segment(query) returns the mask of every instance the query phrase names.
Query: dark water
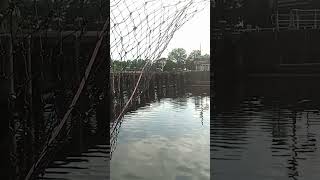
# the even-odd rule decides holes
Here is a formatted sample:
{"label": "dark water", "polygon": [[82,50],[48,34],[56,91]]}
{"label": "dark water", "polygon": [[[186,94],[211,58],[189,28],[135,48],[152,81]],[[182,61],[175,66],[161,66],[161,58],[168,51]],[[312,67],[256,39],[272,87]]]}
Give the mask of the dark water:
{"label": "dark water", "polygon": [[320,116],[319,85],[315,84],[320,79],[308,79],[302,78],[298,79],[286,78],[280,79],[260,78],[250,80],[230,87],[228,91],[221,91],[217,93],[217,98],[213,100],[215,105],[214,112],[211,124],[211,173],[212,179],[223,180],[292,180],[316,180],[320,179]]}
{"label": "dark water", "polygon": [[146,106],[125,115],[118,136],[116,148],[112,155],[111,164],[111,179],[114,180],[174,180],[209,180],[210,168],[209,149],[209,129],[210,99],[208,96],[204,97],[198,96],[190,97],[186,97],[168,98],[164,98],[159,101],[150,103]]}
{"label": "dark water", "polygon": [[68,156],[59,159],[54,161],[46,171],[45,175],[40,179],[46,179],[69,180],[103,180],[107,179],[108,163],[109,159],[107,153],[107,146],[103,144],[99,144],[94,146],[79,154],[68,154]]}
{"label": "dark water", "polygon": [[99,133],[97,130],[97,122],[94,116],[88,119],[82,121],[83,125],[82,131],[77,131],[78,134],[73,137],[77,137],[66,142],[64,147],[61,147],[57,153],[53,155],[53,162],[45,169],[45,173],[37,178],[39,179],[44,179],[67,180],[106,180],[109,174],[110,166],[109,160],[110,156],[109,150],[110,148],[107,142],[107,137],[105,133]]}

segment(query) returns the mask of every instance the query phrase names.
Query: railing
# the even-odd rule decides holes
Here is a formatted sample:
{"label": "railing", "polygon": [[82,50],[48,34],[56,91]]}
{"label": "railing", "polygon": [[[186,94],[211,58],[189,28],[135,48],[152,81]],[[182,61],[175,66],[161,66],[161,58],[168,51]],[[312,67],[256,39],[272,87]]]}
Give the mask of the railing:
{"label": "railing", "polygon": [[320,27],[320,11],[319,9],[305,10],[296,9],[292,9],[289,14],[278,14],[273,15],[273,18],[275,18],[275,24],[277,29],[284,29],[282,28],[291,29],[310,29],[308,28],[316,29]]}
{"label": "railing", "polygon": [[[232,34],[233,35],[240,35],[241,33],[248,32],[273,32],[277,31],[277,28],[275,27],[271,27],[263,28],[257,27],[253,28],[251,27],[248,27],[240,29],[232,28],[234,29],[230,28],[224,29],[224,32],[228,32]],[[217,28],[215,29],[213,29],[212,32],[213,32],[212,35],[214,39],[220,39],[223,35],[223,31],[221,29]],[[287,27],[280,27],[279,30],[283,30],[288,29]]]}
{"label": "railing", "polygon": [[227,32],[231,33],[235,35],[240,34],[244,32],[271,32],[287,30],[311,29],[315,29],[320,28],[320,9],[300,10],[302,9],[293,9],[288,13],[284,13],[280,14],[278,13],[272,15],[271,17],[273,21],[273,23],[271,27],[263,27],[265,28],[257,27],[252,27],[248,25],[244,28],[239,28],[228,26],[223,27],[225,28],[213,28],[212,33],[213,31],[213,37],[214,39],[218,39],[222,37],[223,36],[223,32]]}

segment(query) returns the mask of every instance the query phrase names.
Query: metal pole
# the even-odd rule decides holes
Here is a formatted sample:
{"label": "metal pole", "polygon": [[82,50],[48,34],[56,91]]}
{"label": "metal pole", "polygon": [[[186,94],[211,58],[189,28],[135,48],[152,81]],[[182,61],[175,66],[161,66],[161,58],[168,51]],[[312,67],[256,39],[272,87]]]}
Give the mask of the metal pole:
{"label": "metal pole", "polygon": [[316,30],[317,26],[317,10],[315,10],[314,15],[314,27]]}
{"label": "metal pole", "polygon": [[299,29],[300,25],[298,12],[296,9],[297,24],[297,29]]}
{"label": "metal pole", "polygon": [[292,10],[290,12],[290,26],[289,24],[290,28],[294,28],[295,25],[294,20],[294,14]]}
{"label": "metal pole", "polygon": [[279,17],[278,4],[278,0],[274,0],[275,7],[274,5],[274,8],[276,9],[274,9],[276,13],[276,18],[275,16],[276,20],[275,18],[276,24],[276,30],[279,31]]}
{"label": "metal pole", "polygon": [[276,14],[276,28],[278,32],[279,30],[279,14],[277,9]]}

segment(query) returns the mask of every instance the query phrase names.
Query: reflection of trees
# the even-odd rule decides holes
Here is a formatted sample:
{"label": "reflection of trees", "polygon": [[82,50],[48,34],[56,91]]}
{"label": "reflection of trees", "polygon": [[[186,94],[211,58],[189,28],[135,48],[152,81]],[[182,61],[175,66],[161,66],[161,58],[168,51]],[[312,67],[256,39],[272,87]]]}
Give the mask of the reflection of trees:
{"label": "reflection of trees", "polygon": [[[209,105],[210,101],[209,97],[203,97],[197,96],[199,97],[194,97],[192,98],[196,106],[195,110],[200,112],[200,117],[202,121],[202,125],[203,123],[203,115],[205,111],[209,110]],[[112,154],[115,150],[117,145],[117,140],[119,133],[121,130],[121,126],[125,118],[124,119],[122,115],[119,122],[115,125],[115,129],[111,132],[110,137],[110,143],[111,147],[110,158],[112,158]],[[179,97],[171,99],[167,99],[166,101],[170,101],[170,105],[172,104],[173,108],[176,109],[184,109],[188,107],[189,98],[181,96],[183,97]],[[154,99],[151,98],[144,102],[138,99],[135,101],[133,101],[133,105],[128,108],[128,111],[133,112],[137,110],[138,108],[146,106],[148,104],[154,100]],[[124,104],[124,100],[120,98],[128,98],[125,96],[120,97],[118,99],[114,99],[113,108],[114,108],[113,113],[114,113],[118,114],[112,116],[115,118],[119,114],[120,110]],[[116,122],[111,122],[114,123]]]}
{"label": "reflection of trees", "polygon": [[203,121],[204,117],[203,115],[204,111],[208,110],[209,109],[208,98],[209,97],[196,96],[194,97],[193,98],[195,106],[195,110],[198,111],[199,111],[201,122],[203,126]]}
{"label": "reflection of trees", "polygon": [[172,99],[171,102],[173,106],[174,109],[185,109],[187,107],[188,99],[185,97],[177,97],[179,98]]}
{"label": "reflection of trees", "polygon": [[[203,124],[203,100],[201,96],[200,99],[200,103],[198,104],[201,104],[197,106],[200,107],[198,109],[200,112],[200,117],[202,126]],[[196,109],[197,111],[197,108]]]}
{"label": "reflection of trees", "polygon": [[198,110],[200,108],[200,104],[201,98],[200,96],[194,96],[193,99],[195,105],[195,109]]}
{"label": "reflection of trees", "polygon": [[200,111],[201,109],[204,110],[209,110],[209,106],[210,100],[208,96],[193,96],[192,98],[194,105],[194,107],[196,111]]}

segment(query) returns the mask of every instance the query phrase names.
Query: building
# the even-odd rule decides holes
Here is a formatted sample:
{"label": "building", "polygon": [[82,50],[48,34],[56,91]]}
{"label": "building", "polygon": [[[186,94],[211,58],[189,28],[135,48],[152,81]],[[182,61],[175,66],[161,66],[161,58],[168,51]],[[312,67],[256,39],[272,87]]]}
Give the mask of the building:
{"label": "building", "polygon": [[203,57],[201,58],[196,58],[194,62],[195,66],[195,70],[198,71],[210,71],[210,58],[208,57]]}

